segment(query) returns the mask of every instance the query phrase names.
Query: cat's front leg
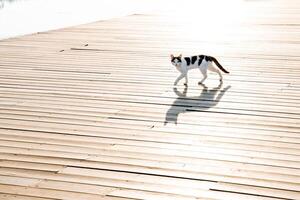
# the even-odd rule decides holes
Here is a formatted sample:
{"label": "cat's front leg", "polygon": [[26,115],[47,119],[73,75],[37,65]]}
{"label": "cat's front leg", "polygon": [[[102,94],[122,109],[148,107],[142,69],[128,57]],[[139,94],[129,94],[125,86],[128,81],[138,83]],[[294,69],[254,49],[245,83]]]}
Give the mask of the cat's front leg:
{"label": "cat's front leg", "polygon": [[176,80],[175,79],[174,85],[177,85],[180,80],[185,77],[185,74],[183,73],[181,74],[180,75]]}
{"label": "cat's front leg", "polygon": [[184,85],[187,86],[188,84],[188,77],[186,73],[185,77],[185,81]]}

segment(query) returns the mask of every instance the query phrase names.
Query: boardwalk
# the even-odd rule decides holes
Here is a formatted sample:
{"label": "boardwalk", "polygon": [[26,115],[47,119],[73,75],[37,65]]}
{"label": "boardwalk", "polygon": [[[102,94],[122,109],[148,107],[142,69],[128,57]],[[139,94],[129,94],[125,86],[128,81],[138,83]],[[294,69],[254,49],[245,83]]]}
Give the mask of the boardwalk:
{"label": "boardwalk", "polygon": [[[239,8],[230,5],[231,11],[220,7],[214,8],[220,15],[205,18],[201,13],[181,13],[169,11],[165,12],[135,15],[0,41],[0,200],[30,200],[50,199],[55,200],[120,200],[124,199],[177,200],[213,199],[218,200],[300,200],[300,13],[299,1],[273,1],[235,1]],[[185,88],[181,83],[174,88],[173,83],[179,73],[169,63],[169,53],[189,55],[200,54],[214,55],[232,73],[224,76],[224,81],[221,85],[216,74],[210,74],[205,85],[200,86],[196,83],[201,77],[200,71],[191,71],[189,87]],[[189,4],[182,8],[198,9]]]}

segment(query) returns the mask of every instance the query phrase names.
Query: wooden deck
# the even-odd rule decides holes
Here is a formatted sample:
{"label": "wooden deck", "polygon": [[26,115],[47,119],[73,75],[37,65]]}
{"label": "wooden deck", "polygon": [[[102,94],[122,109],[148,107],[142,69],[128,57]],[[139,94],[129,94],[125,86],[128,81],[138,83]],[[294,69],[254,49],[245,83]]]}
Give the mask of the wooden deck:
{"label": "wooden deck", "polygon": [[[238,16],[234,15],[235,9],[229,10],[216,8],[219,13],[212,24],[208,16],[174,17],[179,13],[169,12],[136,15],[0,41],[0,199],[29,200],[49,199],[78,200],[119,200],[123,199],[174,200],[210,199],[227,200],[300,200],[300,6],[298,1],[282,1],[243,1]],[[169,53],[189,55],[198,54],[213,54],[232,74],[224,76],[224,83],[220,85],[216,75],[210,74],[205,86],[196,85],[202,75],[197,71],[190,73],[190,87],[186,88],[181,84],[173,89],[173,83],[178,74],[169,61]]]}

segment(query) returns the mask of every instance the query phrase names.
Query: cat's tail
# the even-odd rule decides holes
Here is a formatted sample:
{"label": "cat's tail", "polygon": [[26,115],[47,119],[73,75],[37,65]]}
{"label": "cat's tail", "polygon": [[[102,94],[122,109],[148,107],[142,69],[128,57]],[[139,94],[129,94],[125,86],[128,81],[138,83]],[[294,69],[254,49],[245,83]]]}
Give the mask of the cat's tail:
{"label": "cat's tail", "polygon": [[219,69],[225,73],[230,73],[228,71],[224,69],[222,65],[218,62],[216,58],[212,57],[211,56],[212,61],[217,65]]}

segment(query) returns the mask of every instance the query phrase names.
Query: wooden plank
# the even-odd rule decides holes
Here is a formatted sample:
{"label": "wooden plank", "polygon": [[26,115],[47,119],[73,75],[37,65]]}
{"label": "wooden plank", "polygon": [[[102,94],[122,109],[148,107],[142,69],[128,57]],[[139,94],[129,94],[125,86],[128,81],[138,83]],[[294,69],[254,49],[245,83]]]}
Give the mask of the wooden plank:
{"label": "wooden plank", "polygon": [[1,158],[5,160],[22,161],[26,162],[43,163],[47,164],[50,163],[64,166],[69,165],[84,167],[96,167],[100,166],[98,162],[134,165],[141,166],[174,170],[178,170],[193,171],[193,169],[197,170],[201,166],[206,166],[217,167],[223,170],[234,169],[246,170],[254,172],[256,171],[290,175],[297,173],[297,169],[284,167],[268,166],[253,164],[242,163],[226,161],[222,161],[206,159],[178,157],[173,156],[166,160],[167,156],[150,154],[110,151],[104,151],[95,156],[91,155],[84,159],[78,158],[77,153],[69,154],[65,154],[53,151],[49,151],[48,155],[45,154],[40,150],[25,151],[21,148],[13,148],[9,148],[7,153],[2,153]]}
{"label": "wooden plank", "polygon": [[[154,172],[162,175],[176,177],[188,177],[188,179],[192,179],[196,178],[200,180],[208,180],[215,181],[232,182],[242,184],[257,185],[266,187],[270,187],[270,181],[272,180],[273,187],[278,188],[283,188],[291,190],[293,187],[295,191],[299,184],[295,183],[299,178],[293,175],[283,175],[276,173],[271,173],[245,170],[228,168],[222,168],[222,170],[219,166],[203,165],[193,165],[185,164],[181,165],[178,162],[177,166],[171,163],[170,166],[167,162],[166,165],[160,164],[164,166],[155,165],[151,164],[151,162],[145,162],[146,160],[137,161],[133,162],[129,158],[127,162],[126,159],[117,158],[119,160],[107,158],[106,160],[104,156],[98,156],[91,160],[105,161],[105,163],[89,163],[88,161],[86,166],[84,162],[76,162],[72,165],[78,165],[88,169],[103,169],[123,171],[139,173],[148,173],[153,175]],[[107,161],[109,163],[111,162],[118,164],[106,164]],[[290,184],[291,179],[293,179],[293,184]],[[265,181],[260,180],[263,178]],[[159,168],[163,167],[163,169]],[[218,172],[220,171],[224,173]]]}
{"label": "wooden plank", "polygon": [[[267,142],[251,139],[253,140],[229,138],[218,136],[215,137],[211,136],[194,136],[194,140],[183,140],[185,136],[181,134],[172,134],[161,136],[151,137],[152,130],[147,134],[139,134],[131,135],[129,131],[112,128],[105,129],[105,128],[102,129],[94,133],[85,134],[85,132],[56,132],[28,131],[13,129],[15,130],[9,130],[5,129],[1,131],[1,138],[8,140],[32,141],[46,143],[53,143],[69,145],[68,144],[78,145],[82,144],[85,145],[85,142],[90,143],[90,145],[97,146],[98,143],[116,143],[122,140],[129,140],[128,144],[135,145],[136,142],[148,142],[149,145],[154,142],[162,143],[166,144],[166,147],[174,145],[180,145],[184,148],[184,145],[195,146],[202,145],[206,147],[214,146],[218,144],[218,148],[235,149],[252,151],[253,146],[259,146],[261,152],[270,153],[279,153],[278,148],[282,148],[282,153],[289,155],[297,155],[297,144],[293,144],[292,142],[286,142],[282,143],[278,142]],[[115,136],[108,136],[104,130],[110,130],[115,132]],[[296,157],[292,160],[297,160]]]}
{"label": "wooden plank", "polygon": [[[53,137],[46,137],[40,136],[44,133],[37,133],[30,137],[22,136],[0,135],[2,141],[4,146],[6,140],[9,144],[9,141],[15,141],[35,143],[44,144],[48,144],[59,145],[68,147],[69,146],[86,147],[98,149],[102,149],[110,145],[114,146],[119,145],[154,148],[160,148],[163,143],[165,151],[177,149],[185,151],[198,152],[200,156],[205,153],[209,153],[214,154],[221,151],[223,155],[231,155],[244,156],[247,152],[248,156],[255,156],[262,159],[266,158],[267,159],[294,161],[299,161],[299,156],[296,155],[297,150],[292,149],[288,149],[282,150],[281,154],[284,154],[279,156],[278,148],[265,148],[270,151],[260,151],[260,155],[257,156],[258,152],[250,149],[254,147],[249,144],[248,149],[246,145],[240,145],[239,149],[231,147],[234,145],[219,143],[220,147],[218,148],[211,148],[218,143],[207,142],[208,145],[203,145],[200,148],[200,144],[206,143],[202,142],[199,144],[191,144],[169,143],[166,141],[159,141],[159,145],[157,141],[137,140],[132,140],[116,138],[98,137],[100,138],[92,137],[88,139],[90,140],[83,139],[79,136],[62,135],[61,137],[56,134],[53,136],[57,137],[54,139],[52,134],[49,135]],[[277,154],[273,153],[277,151]],[[264,149],[262,146],[261,149]]]}
{"label": "wooden plank", "polygon": [[[187,190],[186,188],[170,186],[162,184],[155,184],[144,182],[140,183],[130,180],[125,181],[121,180],[101,178],[100,177],[78,176],[71,176],[62,174],[58,175],[51,174],[43,172],[33,173],[27,170],[28,171],[24,171],[23,175],[26,176],[33,174],[30,176],[40,176],[42,175],[48,179],[53,179],[78,181],[86,183],[97,184],[100,182],[102,186],[103,185],[109,186],[110,185],[115,185],[121,188],[129,188],[130,190],[134,189],[138,191],[144,191],[155,192],[158,196],[162,193],[167,194],[172,194],[181,196],[186,197],[192,197],[196,195],[201,198],[202,197],[216,199],[223,199],[224,194],[226,199],[234,198],[251,199],[255,199],[270,200],[275,198],[269,197],[262,197],[254,195],[255,196],[247,195],[241,195],[234,193],[225,193],[217,191],[207,190],[203,190],[190,188]],[[27,188],[34,192],[39,194],[40,190],[44,191],[48,193],[49,191],[49,195],[57,196],[62,194],[66,194],[71,196],[79,193],[73,193],[67,191],[55,190],[55,192],[52,190],[40,188],[37,190],[33,188]],[[107,195],[109,196],[118,196],[123,193],[118,194],[118,189],[115,195],[113,190],[111,194]],[[23,172],[19,170],[12,170],[14,174],[22,173]],[[86,196],[93,198],[93,196],[89,194]],[[128,197],[125,192],[122,196]],[[80,194],[84,196],[87,194],[80,193]],[[16,189],[20,189],[17,186]],[[19,192],[22,194],[22,190]],[[185,193],[187,195],[181,195]]]}
{"label": "wooden plank", "polygon": [[0,183],[3,184],[13,185],[26,186],[35,186],[43,179],[27,178],[18,177],[8,176],[4,176],[0,175]]}
{"label": "wooden plank", "polygon": [[60,200],[58,199],[50,198],[52,199],[47,198],[27,196],[12,194],[0,194],[0,200]]}
{"label": "wooden plank", "polygon": [[13,185],[7,185],[1,184],[0,187],[0,193],[14,194],[27,196],[34,197],[32,198],[38,197],[54,199],[64,199],[68,200],[75,199],[81,199],[94,200],[98,199],[102,200],[118,200],[118,198],[112,197],[108,197],[97,195],[80,193],[78,192],[71,192],[58,190],[44,189],[39,188],[25,187]]}
{"label": "wooden plank", "polygon": [[[96,153],[106,149],[111,150],[113,149],[118,150],[133,151],[131,152],[140,151],[144,148],[141,152],[148,153],[155,153],[162,152],[167,155],[171,155],[180,149],[181,152],[177,154],[179,156],[212,158],[217,159],[221,159],[222,156],[232,161],[256,163],[283,166],[283,163],[286,162],[287,166],[296,168],[299,164],[299,157],[291,154],[289,155],[287,154],[283,155],[268,153],[267,152],[261,153],[261,155],[254,158],[250,157],[258,153],[258,152],[245,151],[241,150],[221,149],[216,149],[208,147],[197,147],[197,146],[189,148],[188,146],[182,145],[166,144],[168,143],[163,144],[165,146],[163,149],[162,144],[159,144],[155,145],[156,143],[138,141],[138,142],[133,141],[119,140],[113,140],[101,139],[112,142],[91,143],[88,148],[83,143],[83,145],[78,142],[71,142],[75,145],[68,144],[67,142],[55,142],[48,144],[43,142],[37,141],[35,142],[32,138],[32,141],[20,140],[21,141],[8,139],[2,141],[2,146],[12,146],[24,148],[36,148],[41,149],[47,147],[51,149],[56,150],[64,149],[69,151],[74,152],[76,148],[81,150],[83,152],[92,154],[93,152]],[[140,145],[136,144],[140,143]]]}

